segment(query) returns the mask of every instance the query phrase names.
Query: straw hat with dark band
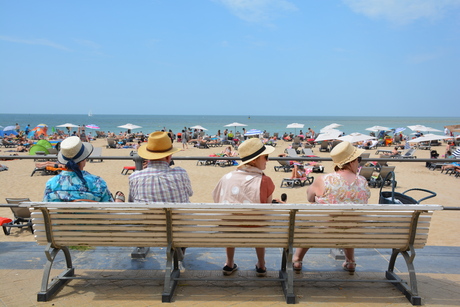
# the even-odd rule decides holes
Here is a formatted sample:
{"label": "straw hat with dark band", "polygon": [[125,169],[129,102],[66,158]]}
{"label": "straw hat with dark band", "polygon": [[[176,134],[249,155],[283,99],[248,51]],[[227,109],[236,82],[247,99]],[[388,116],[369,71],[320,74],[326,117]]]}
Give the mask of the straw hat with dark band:
{"label": "straw hat with dark band", "polygon": [[93,150],[93,146],[89,143],[85,142],[81,142],[80,138],[76,136],[72,136],[67,138],[60,143],[60,150],[57,157],[58,161],[63,164],[67,164],[71,160],[76,163],[78,163],[84,160],[91,155]]}
{"label": "straw hat with dark band", "polygon": [[154,160],[161,159],[168,156],[181,150],[173,147],[172,142],[170,138],[166,132],[157,131],[150,134],[148,140],[147,144],[142,145],[138,150],[138,155],[143,158],[149,160]]}
{"label": "straw hat with dark band", "polygon": [[346,141],[343,141],[335,146],[332,150],[330,154],[332,158],[334,165],[340,167],[338,168],[343,168],[344,165],[356,159],[365,151],[364,149],[360,149],[354,146],[350,143]]}
{"label": "straw hat with dark band", "polygon": [[242,161],[240,164],[242,165],[252,161],[256,159],[258,157],[262,155],[267,155],[273,152],[274,151],[274,147],[270,146],[271,147],[266,147],[259,139],[255,138],[252,138],[245,141],[239,146],[238,151]]}

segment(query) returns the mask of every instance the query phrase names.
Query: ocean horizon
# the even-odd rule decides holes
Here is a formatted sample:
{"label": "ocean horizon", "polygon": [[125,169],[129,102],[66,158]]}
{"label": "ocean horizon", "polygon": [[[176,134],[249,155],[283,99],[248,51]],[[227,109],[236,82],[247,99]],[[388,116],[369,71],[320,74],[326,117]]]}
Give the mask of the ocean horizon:
{"label": "ocean horizon", "polygon": [[[199,125],[207,129],[207,134],[214,135],[219,129],[222,133],[225,129],[235,130],[234,126],[228,127],[224,126],[236,122],[247,125],[243,128],[247,130],[253,129],[264,130],[271,133],[277,133],[306,131],[309,127],[318,132],[322,128],[333,123],[341,125],[338,129],[347,134],[357,132],[368,134],[367,128],[377,125],[392,128],[406,128],[403,134],[409,134],[413,132],[406,126],[413,125],[422,125],[440,130],[437,134],[442,134],[446,125],[460,124],[460,117],[428,117],[394,116],[307,116],[285,115],[258,116],[226,115],[122,115],[84,114],[0,114],[0,125],[4,127],[18,123],[23,131],[28,124],[33,128],[40,124],[46,124],[51,131],[59,125],[70,123],[77,125],[97,125],[101,131],[119,133],[127,130],[117,127],[129,123],[143,127],[138,129],[134,129],[133,132],[142,132],[147,134],[162,129],[171,130],[176,133],[187,127]],[[303,129],[286,128],[291,123],[305,124]],[[236,127],[237,132],[244,127]],[[94,130],[86,128],[90,132]],[[58,128],[63,130],[66,128]]]}

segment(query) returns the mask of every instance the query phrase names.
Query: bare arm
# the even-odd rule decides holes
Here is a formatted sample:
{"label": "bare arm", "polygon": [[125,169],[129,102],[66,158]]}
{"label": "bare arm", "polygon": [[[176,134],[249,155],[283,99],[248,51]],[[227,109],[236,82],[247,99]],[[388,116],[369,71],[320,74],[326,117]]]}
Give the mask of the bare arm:
{"label": "bare arm", "polygon": [[315,178],[314,182],[311,184],[307,190],[307,200],[312,203],[316,202],[315,201],[315,196],[322,196],[324,192],[324,185],[323,176],[322,176]]}

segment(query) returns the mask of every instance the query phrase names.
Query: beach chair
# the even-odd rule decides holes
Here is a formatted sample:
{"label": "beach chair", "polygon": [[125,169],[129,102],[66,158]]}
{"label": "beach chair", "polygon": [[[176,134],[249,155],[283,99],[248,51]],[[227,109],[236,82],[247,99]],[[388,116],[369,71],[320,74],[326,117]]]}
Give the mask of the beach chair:
{"label": "beach chair", "polygon": [[278,160],[278,161],[280,165],[274,166],[274,170],[276,171],[283,170],[284,172],[288,172],[292,170],[293,166],[293,165],[290,164],[290,161],[284,160]]}
{"label": "beach chair", "polygon": [[369,186],[372,187],[376,187],[377,185],[377,181],[379,174],[379,172],[372,166],[373,167],[368,166],[368,167],[363,166],[360,170],[359,175],[363,176],[367,181]]}
{"label": "beach chair", "polygon": [[328,152],[330,151],[329,146],[329,145],[328,141],[321,141],[321,142],[319,150],[321,152]]}
{"label": "beach chair", "polygon": [[368,162],[363,160],[365,159],[369,159],[370,155],[370,153],[362,153],[360,156],[362,159],[361,163],[360,161],[360,166],[363,166]]}
{"label": "beach chair", "polygon": [[99,162],[103,162],[103,159],[101,158],[102,154],[102,148],[100,147],[95,147],[93,150],[93,151],[89,157],[88,156],[88,161],[92,163],[96,161],[97,159]]}
{"label": "beach chair", "polygon": [[3,231],[5,235],[9,235],[12,227],[16,227],[21,228],[25,227],[29,228],[32,233],[34,232],[30,213],[29,208],[25,207],[19,207],[19,203],[24,202],[30,202],[30,198],[6,198],[6,200],[9,205],[14,217],[14,219],[10,222],[2,225]]}
{"label": "beach chair", "polygon": [[306,156],[315,156],[311,148],[303,148],[302,151],[303,151],[303,155]]}
{"label": "beach chair", "polygon": [[[385,181],[385,179],[390,172],[394,172],[395,168],[395,166],[382,166],[379,172],[379,176],[376,181],[376,187],[381,187],[385,185],[389,185],[392,183],[393,177],[388,177],[390,178]],[[398,186],[397,185],[397,183],[398,182],[394,181],[394,187]]]}
{"label": "beach chair", "polygon": [[414,159],[417,157],[414,154],[417,149],[418,148],[412,147],[411,147],[404,153],[403,153],[400,155],[393,156],[393,157],[398,158],[405,158],[410,159]]}
{"label": "beach chair", "polygon": [[281,183],[281,188],[287,187],[290,188],[295,188],[293,187],[298,186],[302,187],[306,185],[307,184],[312,184],[314,180],[314,177],[310,176],[306,176],[308,177],[298,178],[284,178]]}

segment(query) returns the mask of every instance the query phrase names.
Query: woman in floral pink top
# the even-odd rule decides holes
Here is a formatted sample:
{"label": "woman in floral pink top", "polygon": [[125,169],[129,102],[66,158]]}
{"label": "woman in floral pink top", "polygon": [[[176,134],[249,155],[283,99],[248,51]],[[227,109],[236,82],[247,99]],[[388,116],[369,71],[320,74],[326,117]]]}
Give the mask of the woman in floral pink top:
{"label": "woman in floral pink top", "polygon": [[[335,146],[331,152],[331,156],[334,163],[334,172],[315,179],[314,183],[307,189],[307,198],[309,202],[320,204],[367,204],[370,195],[370,191],[366,179],[358,174],[359,163],[361,159],[360,156],[364,151],[353,146],[348,142],[343,142]],[[353,248],[345,248],[344,251],[346,259],[342,266],[347,271],[351,274],[354,274],[356,266]],[[297,248],[293,258],[293,265],[295,273],[300,273],[302,269],[302,261],[309,248]]]}

